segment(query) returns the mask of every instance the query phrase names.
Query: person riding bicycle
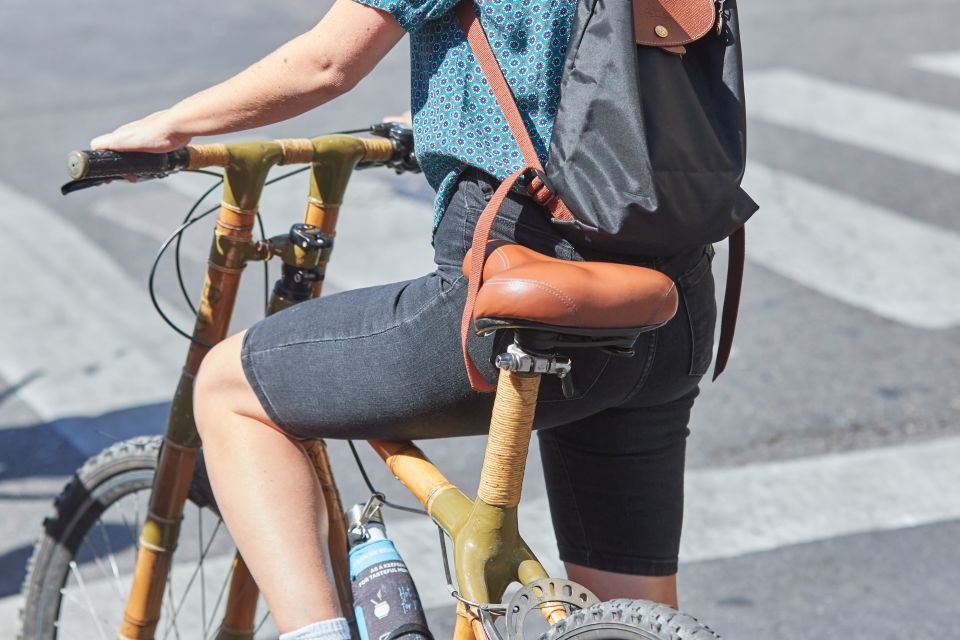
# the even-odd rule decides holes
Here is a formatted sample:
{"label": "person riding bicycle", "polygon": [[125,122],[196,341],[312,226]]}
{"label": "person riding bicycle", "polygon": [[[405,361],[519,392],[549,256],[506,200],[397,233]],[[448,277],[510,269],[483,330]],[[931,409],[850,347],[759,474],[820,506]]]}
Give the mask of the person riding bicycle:
{"label": "person riding bicycle", "polygon": [[[458,329],[468,287],[461,266],[478,217],[500,181],[523,166],[520,153],[454,15],[455,0],[336,0],[320,23],[229,80],[92,141],[93,149],[163,152],[182,147],[194,137],[240,131],[294,117],[349,91],[409,32],[411,49],[411,101],[417,154],[428,181],[437,190],[434,237],[436,271],[418,279],[337,294],[301,303],[223,341],[206,356],[195,384],[195,416],[219,510],[265,597],[283,638],[350,638],[327,573],[325,507],[311,464],[296,441],[307,438],[416,439],[480,434],[486,430],[494,397],[472,391],[464,368]],[[709,246],[665,258],[602,254],[563,238],[532,198],[512,192],[498,217],[490,236],[566,260],[601,260],[655,267],[679,284],[682,305],[672,322],[639,338],[633,358],[615,357],[599,349],[577,350],[573,370],[575,394],[565,398],[557,379],[544,379],[535,420],[559,553],[569,577],[592,590],[603,600],[618,597],[649,599],[677,606],[676,575],[682,516],[684,452],[691,409],[711,359],[716,308]],[[577,0],[478,0],[478,12],[541,160],[545,161],[559,96],[559,82]],[[487,379],[496,379],[490,359],[495,338],[470,335],[467,348]]]}

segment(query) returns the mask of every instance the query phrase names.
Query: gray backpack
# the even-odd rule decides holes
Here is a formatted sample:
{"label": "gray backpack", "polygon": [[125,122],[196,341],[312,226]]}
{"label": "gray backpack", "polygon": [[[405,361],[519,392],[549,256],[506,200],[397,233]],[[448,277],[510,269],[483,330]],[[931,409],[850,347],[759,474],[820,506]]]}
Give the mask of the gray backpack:
{"label": "gray backpack", "polygon": [[[576,244],[608,254],[631,256],[666,256],[730,238],[730,262],[714,379],[722,372],[729,355],[738,307],[744,255],[743,223],[759,208],[740,187],[746,161],[746,119],[743,96],[743,73],[736,0],[581,0],[577,9],[561,82],[559,108],[553,129],[546,168],[541,165],[513,97],[494,56],[470,0],[463,0],[456,9],[462,26],[528,165],[504,181],[478,222],[473,245],[474,265],[482,264],[487,233],[507,190],[522,182],[534,198],[549,211],[561,234]],[[480,282],[472,282],[465,317]]]}

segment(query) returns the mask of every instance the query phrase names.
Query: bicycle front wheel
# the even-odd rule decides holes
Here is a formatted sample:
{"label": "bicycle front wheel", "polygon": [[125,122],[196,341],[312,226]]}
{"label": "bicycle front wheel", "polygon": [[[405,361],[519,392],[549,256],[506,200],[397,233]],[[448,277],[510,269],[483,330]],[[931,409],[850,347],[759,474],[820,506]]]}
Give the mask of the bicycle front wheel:
{"label": "bicycle front wheel", "polygon": [[720,636],[691,616],[681,613],[666,605],[644,600],[617,599],[596,604],[573,613],[566,619],[554,625],[540,636],[539,640],[719,640]]}
{"label": "bicycle front wheel", "polygon": [[[85,463],[55,501],[55,513],[44,521],[44,534],[34,549],[23,587],[22,640],[96,638],[105,640],[116,638],[131,585],[141,526],[146,513],[162,439],[158,437],[142,437],[116,443]],[[164,603],[155,638],[217,638],[233,570],[235,547],[215,507],[202,467],[198,465],[185,509],[179,542],[164,592]],[[277,637],[261,598],[255,618],[255,637]]]}

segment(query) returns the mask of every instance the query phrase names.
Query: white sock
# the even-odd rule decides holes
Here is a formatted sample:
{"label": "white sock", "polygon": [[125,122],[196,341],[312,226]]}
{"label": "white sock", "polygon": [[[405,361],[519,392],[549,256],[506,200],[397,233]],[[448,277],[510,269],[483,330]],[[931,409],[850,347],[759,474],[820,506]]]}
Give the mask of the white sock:
{"label": "white sock", "polygon": [[293,631],[279,635],[279,640],[351,640],[349,627],[344,617],[316,622]]}

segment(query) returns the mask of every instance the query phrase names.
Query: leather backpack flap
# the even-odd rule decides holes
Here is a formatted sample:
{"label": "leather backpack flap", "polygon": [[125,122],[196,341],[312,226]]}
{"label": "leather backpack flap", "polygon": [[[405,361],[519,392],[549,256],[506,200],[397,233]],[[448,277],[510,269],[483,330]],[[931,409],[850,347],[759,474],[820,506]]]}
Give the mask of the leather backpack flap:
{"label": "leather backpack flap", "polygon": [[632,0],[636,44],[659,47],[672,53],[681,54],[686,52],[684,45],[695,41],[707,34],[717,21],[717,15],[714,0]]}

